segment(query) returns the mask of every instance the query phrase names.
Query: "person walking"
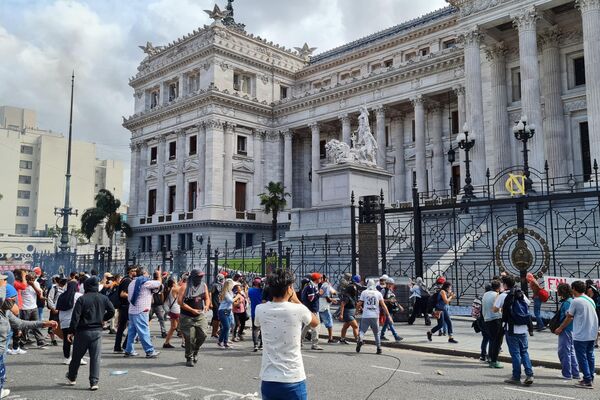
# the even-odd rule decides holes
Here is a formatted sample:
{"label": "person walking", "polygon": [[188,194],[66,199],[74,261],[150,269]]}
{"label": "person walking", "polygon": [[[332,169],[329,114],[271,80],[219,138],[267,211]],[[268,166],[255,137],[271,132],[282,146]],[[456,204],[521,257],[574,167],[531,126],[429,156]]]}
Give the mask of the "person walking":
{"label": "person walking", "polygon": [[[386,282],[386,286],[380,290],[387,308],[390,314],[399,311],[403,311],[404,309],[397,301],[394,291],[395,282],[392,278],[388,278]],[[393,318],[386,317],[382,325],[381,332],[381,341],[386,341],[390,340],[385,337],[386,329],[390,328],[389,329],[397,343],[398,343],[404,339],[398,335],[394,327],[394,323]]]}
{"label": "person walking", "polygon": [[211,303],[212,313],[211,326],[212,328],[211,337],[219,339],[219,331],[220,323],[219,318],[220,294],[222,291],[225,280],[224,274],[220,273],[216,277],[216,281],[212,284],[211,293]]}
{"label": "person walking", "polygon": [[[43,297],[42,291],[38,283],[37,283],[35,274],[31,273],[24,273],[24,279],[27,285],[25,289],[22,292],[22,297],[23,305],[20,311],[20,319],[28,321],[38,321],[39,319],[37,300]],[[29,332],[34,336],[39,348],[44,348],[45,346],[44,337],[39,328],[34,328],[23,331],[20,340],[21,348],[25,347],[25,344],[32,343],[33,341],[29,336]]]}
{"label": "person walking", "polygon": [[129,311],[129,327],[127,337],[127,344],[125,350],[125,357],[130,357],[138,355],[134,350],[134,341],[137,335],[146,354],[146,358],[156,358],[160,352],[155,351],[151,338],[149,328],[149,313],[154,292],[160,290],[162,283],[162,277],[159,266],[156,280],[150,280],[146,272],[142,271],[141,276],[136,277],[129,285],[128,289]]}
{"label": "person walking", "polygon": [[415,320],[423,314],[425,322],[426,327],[431,325],[431,321],[428,313],[427,312],[427,302],[430,295],[428,290],[421,277],[417,277],[415,282],[410,289],[410,294],[409,299],[414,299],[413,310],[408,320],[408,325],[414,324]]}
{"label": "person walking", "polygon": [[65,339],[73,343],[73,352],[68,371],[66,375],[67,381],[67,385],[72,386],[76,384],[76,380],[81,361],[85,353],[89,351],[90,363],[90,370],[89,374],[90,390],[94,391],[98,389],[100,373],[101,346],[102,340],[101,341],[103,323],[113,317],[115,312],[114,307],[107,297],[99,293],[98,287],[99,280],[95,277],[89,277],[84,283],[84,295],[79,298],[75,303],[72,314],[69,328],[71,332]]}
{"label": "person walking", "polygon": [[137,266],[131,266],[127,271],[127,275],[122,279],[118,286],[119,299],[117,328],[116,333],[113,352],[117,354],[122,354],[127,342],[127,335],[123,337],[129,321],[129,309],[128,292],[130,283],[137,277],[138,270]]}
{"label": "person walking", "polygon": [[[312,313],[318,316],[319,306],[319,290],[318,286],[323,276],[319,273],[315,272],[311,274],[311,279],[304,287],[301,292],[301,296],[300,296],[302,304],[306,306]],[[311,350],[323,350],[323,348],[318,345],[319,339],[319,326],[314,327],[308,324],[306,324],[303,329],[301,338],[304,339],[309,333],[311,338]]]}
{"label": "person walking", "polygon": [[[149,313],[149,320],[150,322],[155,314],[158,319],[161,333],[161,338],[166,338],[167,334],[165,322],[165,312],[164,305],[165,299],[163,289],[162,285],[159,289],[154,291],[152,295],[152,306]],[[159,272],[155,271],[153,274],[153,279],[158,281],[158,276]]]}
{"label": "person walking", "polygon": [[[64,364],[69,365],[71,361],[71,350],[72,342],[66,339],[69,335],[74,333],[70,328],[73,310],[76,302],[82,295],[82,294],[78,292],[77,286],[77,282],[71,281],[67,283],[65,291],[59,296],[56,304],[56,308],[58,311],[58,316],[60,323],[60,327],[63,332],[63,348]],[[81,364],[86,366],[87,362],[82,357]]]}
{"label": "person walking", "polygon": [[179,304],[178,299],[180,288],[175,277],[170,277],[167,282],[165,291],[166,299],[166,305],[170,322],[170,327],[167,333],[163,347],[164,348],[175,348],[170,342],[174,334],[178,329],[180,321],[180,310],[181,308]]}
{"label": "person walking", "polygon": [[233,294],[233,288],[235,284],[232,279],[227,279],[219,296],[219,300],[220,302],[218,312],[218,317],[221,325],[218,343],[219,348],[224,349],[229,349],[233,347],[229,341],[229,336],[232,323],[232,310],[234,302],[240,299],[239,293],[236,295]]}
{"label": "person walking", "polygon": [[249,290],[248,296],[250,301],[250,306],[252,326],[252,338],[254,347],[252,351],[257,352],[262,346],[262,341],[260,333],[260,329],[256,326],[255,322],[256,308],[259,304],[262,304],[263,290],[262,283],[262,279],[259,277],[255,277],[252,282],[252,286]]}
{"label": "person walking", "polygon": [[336,303],[334,297],[338,294],[333,288],[325,275],[322,276],[322,281],[319,288],[319,316],[320,322],[324,325],[328,332],[328,344],[334,344],[338,343],[333,337],[333,318],[331,312],[331,305]]}
{"label": "person walking", "polygon": [[488,353],[489,359],[489,367],[499,369],[503,368],[502,364],[498,362],[498,357],[502,344],[504,333],[502,325],[502,314],[499,312],[494,312],[494,305],[499,295],[501,287],[501,282],[498,280],[492,280],[489,290],[485,292],[482,298],[481,313],[483,317],[485,329],[489,338],[489,349]]}
{"label": "person walking", "polygon": [[[67,280],[64,276],[59,276],[57,275],[53,277],[53,283],[48,291],[47,298],[47,306],[49,310],[49,320],[55,321],[60,325],[59,316],[59,312],[56,308],[57,301],[60,295],[64,292]],[[58,345],[55,332],[49,328],[48,333],[51,339],[51,343],[54,347]]]}
{"label": "person walking", "polygon": [[234,303],[232,310],[234,318],[233,337],[233,342],[242,341],[244,340],[244,333],[246,320],[248,319],[247,312],[247,293],[245,287],[245,281],[234,286],[233,291],[234,295],[239,296],[237,302]]}
{"label": "person walking", "polygon": [[599,348],[600,334],[600,290],[593,280],[586,280],[586,295],[592,299],[596,305],[596,312],[599,322],[599,327],[598,334],[595,341],[595,348]]}
{"label": "person walking", "polygon": [[185,344],[185,350],[186,366],[193,368],[198,361],[198,353],[200,348],[206,339],[208,327],[207,326],[206,314],[210,308],[210,298],[208,288],[202,280],[204,273],[197,269],[193,269],[186,282],[180,286],[177,301],[180,307],[181,317],[181,323],[180,328],[184,338]]}
{"label": "person walking", "polygon": [[382,354],[379,327],[380,312],[383,312],[386,317],[391,319],[389,312],[382,296],[381,292],[377,291],[377,285],[375,281],[370,278],[367,282],[367,288],[361,294],[357,304],[358,310],[362,310],[362,316],[359,331],[359,339],[356,345],[356,352],[359,353],[364,343],[364,337],[368,329],[370,328],[375,338],[376,348],[376,354]]}
{"label": "person walking", "polygon": [[[568,380],[574,379],[579,380],[579,367],[574,347],[572,334],[573,328],[573,323],[571,322],[560,333],[554,332],[558,337],[558,356],[562,368],[561,379]],[[560,302],[560,307],[558,311],[560,315],[559,320],[561,324],[566,319],[568,310],[569,310],[573,300],[571,287],[565,283],[561,283],[557,289],[557,293],[561,299]]]}
{"label": "person walking", "polygon": [[354,338],[357,343],[359,340],[359,328],[355,317],[357,298],[357,293],[356,284],[352,283],[347,285],[342,294],[341,299],[340,313],[339,320],[343,322],[343,324],[340,335],[340,343],[348,345],[346,337],[347,330],[350,326],[352,329]]}
{"label": "person walking", "polygon": [[569,324],[573,323],[573,342],[579,368],[584,378],[575,385],[578,387],[588,389],[593,389],[593,383],[595,371],[594,343],[597,335],[598,327],[598,317],[596,313],[596,306],[592,299],[586,295],[586,286],[584,282],[580,281],[576,281],[571,284],[574,297],[565,319],[562,323],[554,332],[560,334],[566,329]]}
{"label": "person walking", "polygon": [[444,281],[439,292],[437,294],[437,300],[434,313],[437,314],[437,326],[427,332],[427,339],[432,342],[432,335],[436,332],[442,330],[445,325],[449,336],[448,342],[454,344],[458,343],[453,336],[453,329],[451,320],[448,309],[448,305],[455,296],[455,295],[452,291],[452,286],[450,282]]}
{"label": "person walking", "polygon": [[264,400],[304,400],[308,399],[306,384],[306,378],[301,351],[301,333],[303,324],[315,327],[319,324],[318,316],[301,304],[293,288],[294,278],[290,271],[278,269],[266,278],[273,300],[256,306],[255,325],[261,329],[264,347],[261,364],[261,395]]}

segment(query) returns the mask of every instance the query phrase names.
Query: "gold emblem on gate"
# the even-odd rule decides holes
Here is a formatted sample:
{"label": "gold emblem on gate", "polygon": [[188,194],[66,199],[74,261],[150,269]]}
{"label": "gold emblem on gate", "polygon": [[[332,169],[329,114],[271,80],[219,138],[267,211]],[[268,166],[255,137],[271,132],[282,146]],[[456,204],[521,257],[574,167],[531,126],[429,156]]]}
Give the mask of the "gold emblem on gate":
{"label": "gold emblem on gate", "polygon": [[509,178],[506,182],[505,186],[507,190],[512,196],[519,195],[526,195],[525,186],[525,175],[519,175],[509,174]]}

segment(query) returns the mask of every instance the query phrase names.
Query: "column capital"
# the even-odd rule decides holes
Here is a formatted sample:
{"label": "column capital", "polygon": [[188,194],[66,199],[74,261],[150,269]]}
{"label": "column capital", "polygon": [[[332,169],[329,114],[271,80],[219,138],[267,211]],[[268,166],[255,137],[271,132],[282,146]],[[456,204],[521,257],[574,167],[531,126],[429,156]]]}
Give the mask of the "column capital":
{"label": "column capital", "polygon": [[213,119],[209,120],[206,120],[202,122],[205,128],[223,128],[224,124],[224,122],[219,120]]}
{"label": "column capital", "polygon": [[423,108],[426,103],[426,99],[420,94],[419,94],[414,97],[410,99],[410,100],[413,105],[413,107],[422,106]]}
{"label": "column capital", "polygon": [[230,122],[226,122],[224,123],[225,133],[230,134],[234,133],[236,126],[236,124]]}
{"label": "column capital", "polygon": [[480,30],[476,26],[476,28],[461,33],[458,37],[459,42],[466,46],[479,46],[483,38],[483,35]]}
{"label": "column capital", "polygon": [[520,31],[523,30],[536,30],[537,22],[540,18],[536,11],[535,7],[530,7],[510,16],[513,21],[513,26]]}
{"label": "column capital", "polygon": [[580,9],[582,13],[585,12],[595,10],[600,10],[600,0],[576,0],[575,3],[576,3],[576,7]]}
{"label": "column capital", "polygon": [[267,132],[264,130],[258,130],[258,129],[253,131],[255,139],[261,140],[261,141],[265,139],[267,135]]}
{"label": "column capital", "polygon": [[278,131],[270,130],[272,131],[266,131],[266,136],[267,140],[272,141],[272,142],[279,141],[281,137]]}
{"label": "column capital", "polygon": [[313,135],[320,134],[320,124],[317,122],[313,122],[309,124],[309,128],[311,129],[311,132]]}
{"label": "column capital", "polygon": [[542,50],[546,48],[554,48],[559,46],[560,41],[562,37],[562,33],[558,26],[556,25],[546,29],[538,36],[538,45]]}
{"label": "column capital", "polygon": [[342,114],[344,115],[340,115],[338,118],[342,123],[342,124],[351,122],[349,114]]}
{"label": "column capital", "polygon": [[385,105],[379,105],[375,107],[375,110],[376,118],[385,118],[385,114],[387,110],[387,109]]}
{"label": "column capital", "polygon": [[159,144],[163,144],[166,143],[167,135],[168,134],[160,134],[156,137]]}
{"label": "column capital", "polygon": [[441,113],[443,109],[443,107],[439,102],[435,102],[431,101],[427,103],[428,111],[433,114],[436,113]]}
{"label": "column capital", "polygon": [[452,88],[457,97],[466,95],[465,94],[465,87],[463,86],[456,86]]}
{"label": "column capital", "polygon": [[281,136],[285,139],[283,140],[292,140],[292,139],[294,135],[293,131],[289,130],[280,131]]}
{"label": "column capital", "polygon": [[486,57],[488,61],[493,62],[497,62],[503,60],[507,54],[508,50],[504,42],[500,42],[488,47],[485,51]]}
{"label": "column capital", "polygon": [[177,138],[182,137],[186,135],[186,131],[184,129],[178,128],[180,129],[176,129],[174,132]]}

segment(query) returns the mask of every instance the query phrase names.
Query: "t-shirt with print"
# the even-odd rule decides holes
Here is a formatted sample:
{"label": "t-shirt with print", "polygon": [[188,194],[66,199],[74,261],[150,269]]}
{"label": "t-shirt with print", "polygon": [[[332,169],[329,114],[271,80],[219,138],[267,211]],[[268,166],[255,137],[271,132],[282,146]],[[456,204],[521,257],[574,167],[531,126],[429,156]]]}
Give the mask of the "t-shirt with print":
{"label": "t-shirt with print", "polygon": [[[498,296],[494,304],[494,306],[501,309],[508,294],[507,290]],[[521,334],[527,334],[528,332],[528,326],[526,325],[514,325],[513,330],[514,335]],[[530,300],[524,294],[524,300],[528,306],[530,304]],[[508,326],[506,326],[504,330],[508,330]]]}
{"label": "t-shirt with print", "polygon": [[359,301],[363,302],[363,307],[362,318],[379,318],[380,312],[380,308],[379,304],[380,300],[383,300],[383,297],[381,293],[375,290],[364,290],[360,296]]}
{"label": "t-shirt with print", "polygon": [[573,340],[578,341],[593,341],[596,339],[598,331],[598,318],[596,313],[594,300],[585,295],[576,298],[572,301],[568,312],[573,318]]}
{"label": "t-shirt with print", "polygon": [[261,370],[260,376],[262,381],[286,383],[292,383],[303,382],[306,378],[301,351],[301,336],[302,326],[310,323],[312,319],[312,314],[304,305],[287,302],[266,302],[256,307],[254,324],[261,327],[263,347]]}
{"label": "t-shirt with print", "polygon": [[318,289],[317,285],[312,282],[305,286],[301,294],[301,301],[311,312],[316,313],[319,311],[319,296]]}

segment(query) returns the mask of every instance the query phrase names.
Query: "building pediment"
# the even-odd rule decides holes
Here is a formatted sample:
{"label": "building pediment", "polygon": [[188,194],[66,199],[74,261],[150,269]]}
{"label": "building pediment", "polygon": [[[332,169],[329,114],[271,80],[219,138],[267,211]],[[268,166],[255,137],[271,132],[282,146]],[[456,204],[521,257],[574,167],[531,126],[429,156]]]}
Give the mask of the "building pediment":
{"label": "building pediment", "polygon": [[254,172],[254,166],[252,161],[248,160],[239,160],[239,161],[233,163],[233,171],[243,173],[248,173],[253,174]]}
{"label": "building pediment", "polygon": [[184,172],[187,172],[197,170],[199,169],[199,160],[196,158],[189,158],[184,161]]}

